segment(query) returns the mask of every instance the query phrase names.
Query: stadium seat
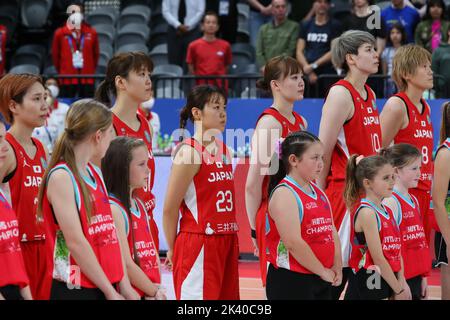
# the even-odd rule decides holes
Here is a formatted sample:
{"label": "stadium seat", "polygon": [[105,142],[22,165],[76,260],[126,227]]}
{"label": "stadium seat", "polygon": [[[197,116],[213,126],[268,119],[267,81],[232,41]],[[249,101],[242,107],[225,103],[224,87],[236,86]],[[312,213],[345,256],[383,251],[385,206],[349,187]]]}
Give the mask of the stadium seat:
{"label": "stadium seat", "polygon": [[28,64],[35,65],[40,68],[44,59],[46,49],[42,46],[34,44],[25,45],[18,48],[14,54],[12,58],[11,67],[19,65]]}
{"label": "stadium seat", "polygon": [[[128,44],[139,43],[144,43],[144,45],[147,41],[148,33],[142,28],[137,28],[133,30],[122,30],[124,29],[119,30],[116,39],[116,46],[117,48]],[[139,24],[134,24],[135,26]]]}
{"label": "stadium seat", "polygon": [[143,52],[146,54],[148,54],[148,49],[146,45],[142,43],[136,43],[132,44],[129,44],[122,46],[116,50],[116,53],[128,52],[132,52],[139,51]]}
{"label": "stadium seat", "polygon": [[155,26],[151,28],[150,43],[150,48],[154,48],[159,45],[167,43],[167,37],[168,27],[167,23],[163,23]]}
{"label": "stadium seat", "polygon": [[40,73],[40,68],[35,65],[27,64],[22,64],[24,65],[19,65],[15,66],[9,70],[9,73],[15,74],[19,74],[26,73],[39,75]]}
{"label": "stadium seat", "polygon": [[109,59],[113,56],[114,52],[112,45],[108,43],[100,43],[99,48],[100,46],[100,55],[103,55]]}
{"label": "stadium seat", "polygon": [[162,88],[158,88],[156,91],[156,98],[184,98],[184,94],[183,93],[179,88],[175,87],[164,87]]}
{"label": "stadium seat", "polygon": [[246,55],[250,60],[254,61],[256,56],[255,49],[251,44],[247,43],[236,43],[232,45],[231,48],[233,55],[237,54],[238,55]]}
{"label": "stadium seat", "polygon": [[19,9],[16,7],[6,4],[2,3],[0,6],[0,24],[6,27],[7,31],[7,40],[8,44],[9,42],[13,36],[17,27],[17,23],[19,15]]}
{"label": "stadium seat", "polygon": [[230,74],[236,74],[242,72],[243,69],[248,65],[253,63],[254,61],[244,55],[233,55],[232,59],[232,63],[229,70]]}
{"label": "stadium seat", "polygon": [[54,76],[58,74],[57,70],[56,70],[55,66],[51,65],[47,67],[44,70],[43,75],[48,76],[46,77],[53,76]]}
{"label": "stadium seat", "polygon": [[93,26],[95,30],[96,30],[98,35],[99,43],[106,43],[112,45],[113,45],[115,37],[116,31],[113,25],[103,24],[98,24]]}
{"label": "stadium seat", "polygon": [[99,24],[104,24],[108,25],[115,26],[116,22],[116,16],[112,12],[104,11],[106,12],[101,11],[101,7],[88,15],[86,18],[87,23],[94,27]]}
{"label": "stadium seat", "polygon": [[150,16],[145,13],[133,12],[135,13],[123,13],[120,15],[118,25],[120,29],[128,24],[134,23],[137,24],[142,24],[146,25],[148,24],[150,20]]}
{"label": "stadium seat", "polygon": [[121,14],[126,14],[143,13],[148,17],[150,18],[151,16],[151,10],[148,6],[142,5],[131,5],[126,7],[122,10]]}
{"label": "stadium seat", "polygon": [[22,0],[21,5],[21,21],[23,26],[27,28],[41,28],[47,23],[48,17],[52,4],[53,0]]}
{"label": "stadium seat", "polygon": [[154,64],[156,65],[152,73],[152,76],[155,80],[156,85],[154,86],[157,88],[161,88],[169,86],[174,86],[172,87],[180,88],[180,81],[179,79],[169,80],[170,79],[165,80],[161,80],[157,81],[158,77],[164,76],[179,77],[183,76],[183,70],[180,66],[176,65],[166,64],[162,65],[158,64]]}

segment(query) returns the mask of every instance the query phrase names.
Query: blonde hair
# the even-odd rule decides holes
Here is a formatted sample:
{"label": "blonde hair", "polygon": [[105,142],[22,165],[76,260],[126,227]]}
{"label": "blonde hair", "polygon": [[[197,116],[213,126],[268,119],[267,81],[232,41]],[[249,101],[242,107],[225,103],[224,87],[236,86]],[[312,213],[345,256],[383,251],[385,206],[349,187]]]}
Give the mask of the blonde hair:
{"label": "blonde hair", "polygon": [[374,37],[369,33],[365,31],[354,30],[350,30],[345,32],[339,37],[333,40],[331,44],[332,64],[337,68],[341,68],[348,72],[349,68],[346,59],[347,54],[358,54],[358,49],[364,44],[368,43],[374,46],[376,42]]}
{"label": "blonde hair", "polygon": [[424,63],[429,62],[431,63],[431,54],[427,50],[420,46],[412,44],[408,44],[399,48],[396,52],[393,59],[393,64],[392,77],[400,91],[406,90],[408,84],[405,78],[406,76],[415,74],[418,67]]}
{"label": "blonde hair", "polygon": [[73,103],[67,113],[66,118],[65,129],[55,144],[50,162],[43,178],[42,183],[39,189],[38,202],[38,216],[42,217],[44,190],[47,184],[50,172],[60,161],[64,161],[70,169],[81,188],[81,192],[87,214],[88,222],[91,218],[92,206],[87,186],[78,171],[75,160],[74,146],[84,140],[84,139],[98,130],[105,131],[112,125],[112,112],[103,104],[92,99],[83,99]]}

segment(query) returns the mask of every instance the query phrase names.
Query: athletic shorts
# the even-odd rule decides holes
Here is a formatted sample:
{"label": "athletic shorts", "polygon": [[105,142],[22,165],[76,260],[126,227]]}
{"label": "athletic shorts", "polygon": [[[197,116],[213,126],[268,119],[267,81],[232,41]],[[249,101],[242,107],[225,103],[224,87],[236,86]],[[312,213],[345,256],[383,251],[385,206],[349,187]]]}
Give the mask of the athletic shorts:
{"label": "athletic shorts", "polygon": [[240,298],[239,293],[239,277],[238,270],[239,248],[237,234],[208,236],[209,235],[180,232],[177,236],[175,243],[173,255],[173,274],[175,293],[177,300],[237,300]]}
{"label": "athletic shorts", "polygon": [[53,252],[50,248],[50,240],[46,239],[41,241],[35,241],[21,242],[21,247],[26,270],[30,284],[30,289],[34,300],[47,300],[50,298],[50,294],[52,283],[53,262],[53,258],[52,256]]}
{"label": "athletic shorts", "polygon": [[377,273],[375,274],[373,270],[360,269],[356,274],[353,272],[349,275],[348,284],[344,300],[381,300],[389,298],[393,295],[393,291],[388,284],[381,275]]}
{"label": "athletic shorts", "polygon": [[101,290],[97,288],[69,288],[67,283],[53,279],[51,290],[50,300],[106,300],[105,296]]}
{"label": "athletic shorts", "polygon": [[446,253],[447,247],[445,241],[440,232],[436,232],[435,237],[435,246],[436,264],[438,267],[441,263],[442,264],[448,265],[448,258]]}
{"label": "athletic shorts", "polygon": [[0,294],[2,295],[5,300],[23,300],[22,296],[21,295],[19,286],[13,285],[9,285],[1,287],[0,288]]}
{"label": "athletic shorts", "polygon": [[412,296],[412,300],[421,300],[422,298],[422,276],[417,276],[410,279],[407,279],[407,283],[410,289]]}
{"label": "athletic shorts", "polygon": [[266,285],[266,292],[268,300],[331,300],[331,284],[321,279],[318,275],[312,274],[305,274],[296,272],[282,268],[275,268],[271,263],[268,269]]}

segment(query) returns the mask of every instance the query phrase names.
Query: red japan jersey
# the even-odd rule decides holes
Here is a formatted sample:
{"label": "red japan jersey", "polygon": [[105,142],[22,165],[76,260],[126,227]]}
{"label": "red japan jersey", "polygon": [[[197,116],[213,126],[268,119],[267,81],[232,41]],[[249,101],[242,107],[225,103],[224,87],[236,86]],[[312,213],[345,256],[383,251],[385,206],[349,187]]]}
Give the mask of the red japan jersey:
{"label": "red japan jersey", "polygon": [[[303,118],[299,114],[294,111],[292,113],[296,121],[293,124],[276,109],[271,107],[263,111],[263,113],[258,117],[257,124],[261,118],[266,115],[269,115],[273,117],[280,123],[282,127],[281,138],[286,138],[290,133],[298,131],[304,131],[306,128]],[[267,202],[268,196],[268,187],[270,179],[269,176],[265,176],[262,187],[262,203],[263,201]]]}
{"label": "red japan jersey", "polygon": [[[110,206],[107,192],[99,169],[91,164],[88,164],[87,170],[90,176],[83,178],[90,194],[90,199],[92,207],[91,220],[88,220],[85,204],[81,191],[81,186],[66,163],[62,161],[50,171],[49,176],[56,170],[65,170],[71,177],[74,189],[74,196],[76,203],[83,232],[106,276],[112,284],[120,282],[123,276],[123,268],[120,247]],[[53,209],[47,197],[45,189],[45,194],[43,202],[43,212],[48,221],[53,221],[51,228],[54,241],[54,263],[53,278],[57,280],[86,288],[96,288],[96,286],[81,270],[74,258],[72,257],[65,241],[64,236],[58,225],[53,213]]]}
{"label": "red japan jersey", "polygon": [[[149,219],[142,202],[139,199],[135,200],[135,204],[138,210],[130,209],[130,216],[123,205],[118,199],[111,195],[109,199],[110,204],[117,206],[122,214],[125,222],[125,229],[131,254],[134,260],[153,283],[161,284],[161,280],[160,267],[158,251],[156,247],[150,230]],[[144,292],[135,287],[135,290],[142,296],[144,296]],[[132,232],[130,232],[130,224],[132,227]]]}
{"label": "red japan jersey", "polygon": [[38,192],[45,170],[47,166],[46,155],[44,148],[41,142],[35,138],[31,138],[37,150],[33,159],[28,156],[25,150],[15,138],[8,132],[5,137],[13,149],[16,159],[16,168],[10,179],[5,178],[4,182],[8,181],[10,190],[12,207],[17,216],[19,222],[20,240],[25,241],[41,240],[45,239],[45,226],[43,221],[38,221],[37,214]]}
{"label": "red japan jersey", "polygon": [[431,109],[424,99],[421,99],[422,108],[423,108],[421,113],[404,92],[395,94],[395,96],[401,99],[405,104],[408,116],[408,126],[398,132],[394,139],[394,144],[405,143],[413,145],[421,151],[422,155],[422,162],[421,175],[417,189],[426,191],[430,191],[431,187],[434,167],[432,159],[433,149],[433,129],[431,121]]}
{"label": "red japan jersey", "polygon": [[148,149],[149,153],[148,167],[150,172],[147,186],[136,191],[136,195],[144,202],[145,208],[150,215],[153,216],[152,213],[155,206],[155,198],[151,190],[152,190],[154,182],[155,174],[155,161],[153,156],[152,147],[152,141],[151,132],[148,121],[137,111],[136,115],[138,119],[141,124],[138,131],[133,130],[118,117],[113,113],[113,125],[117,136],[124,136],[142,139],[145,143]]}
{"label": "red japan jersey", "polygon": [[22,287],[20,288],[27,286],[29,282],[27,276],[22,254],[19,238],[19,225],[15,213],[7,201],[3,193],[0,190],[0,288],[9,285],[16,285]]}
{"label": "red japan jersey", "polygon": [[363,198],[355,212],[352,214],[351,235],[350,241],[351,247],[349,266],[356,272],[362,268],[367,269],[375,265],[374,264],[363,233],[356,234],[354,228],[358,212],[363,208],[369,208],[372,210],[376,217],[381,244],[383,253],[393,272],[398,272],[401,268],[401,236],[400,231],[392,211],[389,207],[384,206],[381,208],[377,207],[374,203],[367,199]]}
{"label": "red japan jersey", "polygon": [[369,156],[378,152],[381,148],[381,129],[379,119],[379,115],[376,104],[375,98],[373,92],[366,83],[365,88],[367,95],[366,101],[363,99],[355,88],[347,81],[343,79],[335,83],[333,86],[339,85],[344,87],[349,90],[353,100],[354,109],[354,113],[351,119],[345,122],[338,135],[337,142],[331,156],[331,166],[327,181],[327,185],[330,181],[341,183],[345,183],[345,175],[347,162],[351,155],[356,154],[365,156]]}
{"label": "red japan jersey", "polygon": [[398,192],[394,190],[393,197],[397,205],[396,212],[398,212],[398,217],[397,217],[402,239],[402,254],[404,265],[404,274],[406,279],[410,279],[420,275],[427,275],[431,269],[431,260],[430,251],[427,242],[422,221],[418,200],[411,194],[406,198]]}
{"label": "red japan jersey", "polygon": [[[313,193],[309,194],[299,186],[295,180],[287,175],[276,187],[284,186],[291,190],[296,198],[299,212],[300,222],[300,233],[302,238],[309,246],[317,258],[325,268],[332,268],[334,261],[334,256],[333,221],[331,207],[325,193],[318,187],[314,184],[310,183]],[[313,273],[304,267],[290,254],[282,241],[275,224],[269,214],[268,218],[269,224],[269,230],[266,236],[266,242],[269,252],[266,259],[277,268],[284,268],[295,272],[307,274]]]}
{"label": "red japan jersey", "polygon": [[200,169],[190,184],[180,207],[181,216],[180,225],[180,232],[193,233],[211,235],[233,234],[238,231],[235,208],[235,194],[233,170],[231,158],[228,152],[226,145],[220,141],[216,141],[218,151],[215,156],[209,153],[203,145],[193,139],[187,139],[182,143],[193,147],[201,156],[201,161]]}

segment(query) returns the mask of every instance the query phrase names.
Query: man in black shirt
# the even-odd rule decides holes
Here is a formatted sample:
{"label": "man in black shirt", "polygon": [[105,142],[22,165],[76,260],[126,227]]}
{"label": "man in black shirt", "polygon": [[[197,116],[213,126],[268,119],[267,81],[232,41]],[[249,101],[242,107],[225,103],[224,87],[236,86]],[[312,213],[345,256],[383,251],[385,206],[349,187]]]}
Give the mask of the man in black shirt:
{"label": "man in black shirt", "polygon": [[[316,10],[315,15],[311,20],[300,23],[300,32],[297,44],[296,55],[297,59],[301,64],[305,75],[307,76],[309,84],[311,85],[310,96],[315,96],[315,86],[318,81],[318,76],[322,74],[337,74],[331,63],[331,41],[342,33],[342,28],[339,22],[331,18],[329,14],[330,8],[330,0],[316,0],[315,6]],[[321,84],[319,90],[319,96],[323,96],[325,92],[325,85]]]}

